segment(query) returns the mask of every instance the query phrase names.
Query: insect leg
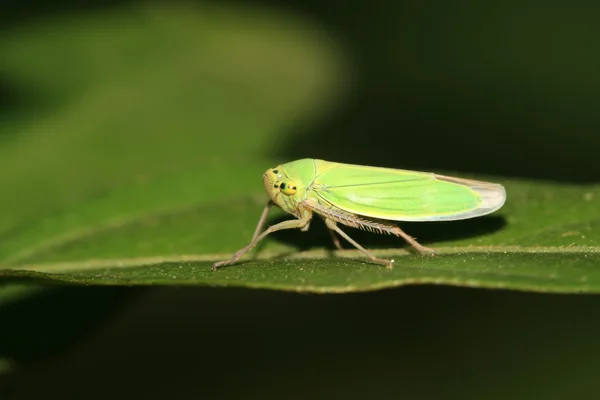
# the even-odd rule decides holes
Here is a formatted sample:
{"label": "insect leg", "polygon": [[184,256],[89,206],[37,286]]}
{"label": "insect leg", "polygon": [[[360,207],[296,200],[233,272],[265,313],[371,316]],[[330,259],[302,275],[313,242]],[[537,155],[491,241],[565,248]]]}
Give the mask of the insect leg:
{"label": "insect leg", "polygon": [[266,205],[260,218],[252,238],[252,240],[255,240],[261,232],[264,224],[268,215],[268,213],[273,203],[271,199]]}
{"label": "insect leg", "polygon": [[302,228],[309,223],[312,216],[311,212],[305,212],[302,219],[297,219],[284,221],[269,227],[263,232],[252,240],[248,245],[238,251],[228,260],[218,262],[212,265],[212,269],[215,270],[221,266],[230,265],[238,261],[242,256],[255,247],[257,243],[269,234],[281,230],[298,228]]}
{"label": "insect leg", "polygon": [[394,226],[392,233],[396,235],[401,237],[417,251],[422,254],[428,254],[433,255],[434,253],[433,249],[423,246],[417,242],[414,238],[404,232],[398,227]]}
{"label": "insect leg", "polygon": [[336,235],[334,231],[335,230],[333,230],[327,226],[327,229],[330,235],[335,246],[338,250],[343,250],[343,248],[339,239]]}
{"label": "insect leg", "polygon": [[389,233],[402,238],[416,250],[422,254],[434,254],[433,250],[421,245],[413,238],[404,232],[394,224],[386,222],[379,222],[355,215],[326,207],[314,201],[306,201],[305,206],[325,218],[355,228],[363,229],[378,233]]}
{"label": "insect leg", "polygon": [[393,260],[382,259],[374,256],[355,241],[351,238],[337,226],[336,222],[331,219],[327,218],[325,220],[327,227],[336,232],[354,246],[375,263],[386,265],[386,267],[391,268],[393,267]]}

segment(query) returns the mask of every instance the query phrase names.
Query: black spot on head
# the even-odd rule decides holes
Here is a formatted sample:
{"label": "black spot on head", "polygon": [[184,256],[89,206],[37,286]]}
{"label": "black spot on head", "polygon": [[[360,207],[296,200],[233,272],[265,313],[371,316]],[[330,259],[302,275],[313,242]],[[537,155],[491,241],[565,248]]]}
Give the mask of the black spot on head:
{"label": "black spot on head", "polygon": [[284,182],[280,184],[281,189],[284,190],[285,190],[286,186],[286,183]]}
{"label": "black spot on head", "polygon": [[278,185],[276,184],[274,184],[274,188],[278,188]]}
{"label": "black spot on head", "polygon": [[296,190],[298,188],[295,186],[291,189]]}
{"label": "black spot on head", "polygon": [[273,171],[274,174],[278,174],[278,170],[276,169],[274,170]]}

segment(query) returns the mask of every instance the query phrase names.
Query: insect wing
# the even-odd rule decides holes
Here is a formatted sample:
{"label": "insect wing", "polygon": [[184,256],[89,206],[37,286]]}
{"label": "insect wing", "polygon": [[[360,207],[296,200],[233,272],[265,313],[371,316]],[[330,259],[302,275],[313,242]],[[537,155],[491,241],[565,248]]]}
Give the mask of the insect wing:
{"label": "insect wing", "polygon": [[444,221],[466,219],[488,214],[500,208],[504,203],[506,195],[503,185],[450,177],[428,173],[344,164],[328,164],[322,173],[317,172],[317,176],[314,182],[313,189],[322,200],[348,212],[374,218],[401,221]]}

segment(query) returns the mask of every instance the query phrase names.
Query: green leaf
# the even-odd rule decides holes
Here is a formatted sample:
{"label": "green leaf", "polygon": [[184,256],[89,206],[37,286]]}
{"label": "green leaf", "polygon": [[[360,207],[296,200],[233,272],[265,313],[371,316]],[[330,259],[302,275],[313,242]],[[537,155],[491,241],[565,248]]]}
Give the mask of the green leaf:
{"label": "green leaf", "polygon": [[[281,136],[299,136],[289,129],[307,127],[333,110],[345,87],[348,60],[313,24],[290,15],[225,7],[140,5],[92,15],[72,16],[15,29],[0,39],[0,79],[11,83],[11,90],[25,99],[19,108],[0,114],[5,123],[0,126],[0,193],[9,194],[0,197],[0,277],[7,280],[33,280],[105,285],[151,285],[155,284],[236,286],[319,292],[365,291],[408,284],[427,283],[554,292],[600,292],[600,187],[475,175],[507,185],[508,201],[501,211],[489,217],[450,223],[404,224],[402,229],[438,251],[434,258],[408,254],[399,240],[347,229],[349,234],[376,254],[397,259],[392,270],[367,263],[355,250],[333,252],[326,232],[317,220],[309,232],[281,232],[266,240],[244,263],[212,272],[210,263],[226,258],[249,241],[266,198],[261,182],[262,172],[290,153]],[[274,212],[268,223],[290,217]]]}
{"label": "green leaf", "polygon": [[[277,289],[302,292],[330,292],[337,293],[372,290],[410,284],[448,284],[460,286],[515,289],[535,291],[579,293],[599,292],[600,272],[597,266],[600,262],[600,251],[588,248],[568,248],[564,249],[544,248],[531,249],[506,246],[499,251],[493,248],[473,249],[453,252],[454,249],[442,248],[440,255],[430,259],[405,256],[397,257],[398,267],[388,269],[340,257],[336,259],[322,259],[314,252],[281,260],[268,260],[230,267],[214,272],[210,268],[211,263],[204,261],[191,261],[192,257],[169,261],[164,259],[115,260],[84,264],[79,262],[51,265],[29,266],[19,270],[0,271],[0,275],[15,276],[89,285],[194,285],[235,286]],[[398,256],[398,252],[378,251],[381,256]],[[345,256],[360,256],[354,252]]]}

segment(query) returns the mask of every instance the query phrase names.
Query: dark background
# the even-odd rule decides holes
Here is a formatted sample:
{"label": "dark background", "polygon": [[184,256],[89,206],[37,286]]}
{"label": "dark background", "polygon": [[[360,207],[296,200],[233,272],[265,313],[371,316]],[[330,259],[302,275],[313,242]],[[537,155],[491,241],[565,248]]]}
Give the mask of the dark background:
{"label": "dark background", "polygon": [[[592,296],[549,295],[426,286],[350,295],[304,295],[253,290],[197,288],[189,289],[53,288],[32,298],[0,309],[0,353],[26,364],[14,373],[0,378],[3,398],[175,398],[265,397],[284,398],[540,398],[592,398],[598,395],[600,298]],[[372,1],[262,1],[256,3],[295,11],[318,21],[341,40],[355,66],[356,80],[337,111],[309,128],[292,127],[271,150],[289,160],[306,156],[377,165],[404,165],[423,170],[449,169],[467,172],[574,182],[597,182],[599,145],[600,43],[599,5],[578,1]],[[106,8],[121,2],[11,2],[2,8],[2,27],[15,26],[34,17]],[[23,106],[0,78],[0,108]],[[7,328],[19,326],[19,335]]]}

